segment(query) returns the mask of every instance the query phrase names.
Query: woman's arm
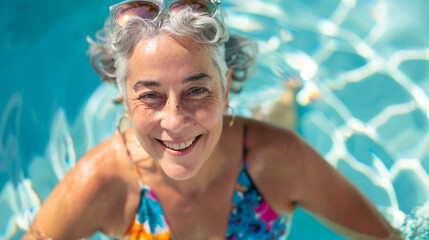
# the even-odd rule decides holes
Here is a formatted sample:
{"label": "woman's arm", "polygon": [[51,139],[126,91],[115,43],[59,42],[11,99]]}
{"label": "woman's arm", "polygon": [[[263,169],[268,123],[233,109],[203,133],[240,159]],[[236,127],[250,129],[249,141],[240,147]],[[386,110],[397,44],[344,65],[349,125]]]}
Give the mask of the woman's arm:
{"label": "woman's arm", "polygon": [[79,161],[78,163],[56,187],[44,203],[30,229],[26,234],[23,239],[75,239],[88,238],[109,224],[109,215],[118,208],[120,202],[124,202],[123,198],[126,197],[126,187],[112,172],[119,172],[119,168],[112,168],[112,158],[116,155],[111,153],[108,149],[112,149],[105,144],[96,148]]}
{"label": "woman's arm", "polygon": [[301,174],[296,174],[297,182],[293,201],[306,210],[313,214],[317,219],[330,228],[340,234],[351,239],[368,239],[369,236],[380,239],[386,239],[392,236],[395,232],[391,226],[378,211],[374,206],[362,193],[334,168],[330,165],[314,150],[303,141],[299,137],[295,136],[294,145],[296,149],[295,159],[299,159],[300,163],[295,165]]}
{"label": "woman's arm", "polygon": [[101,186],[101,181],[91,171],[90,167],[83,164],[77,165],[58,185],[53,191],[44,203],[30,229],[24,237],[24,239],[78,239],[92,236],[99,228],[101,223],[97,205],[99,190]]}
{"label": "woman's arm", "polygon": [[[256,159],[264,158],[262,167],[257,164],[249,163],[249,165],[260,166],[253,170],[253,174],[263,186],[270,186],[267,188],[261,188],[262,193],[271,199],[266,200],[281,212],[290,212],[296,204],[309,212],[325,225],[339,234],[352,239],[368,239],[369,236],[381,239],[385,239],[396,232],[365,196],[343,176],[327,162],[313,149],[294,133],[257,124],[249,135],[249,142],[252,136],[258,139],[253,143],[255,149],[263,149],[259,152],[253,153]],[[401,238],[398,234],[396,240]]]}

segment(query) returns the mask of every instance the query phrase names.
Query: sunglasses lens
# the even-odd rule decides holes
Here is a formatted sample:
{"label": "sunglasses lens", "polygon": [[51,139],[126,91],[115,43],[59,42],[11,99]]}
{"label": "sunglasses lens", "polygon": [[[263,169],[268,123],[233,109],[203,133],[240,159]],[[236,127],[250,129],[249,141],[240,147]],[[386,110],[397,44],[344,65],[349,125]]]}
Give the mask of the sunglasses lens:
{"label": "sunglasses lens", "polygon": [[211,1],[203,0],[184,0],[176,2],[170,6],[170,10],[172,14],[175,14],[187,6],[191,7],[194,11],[204,12],[209,14],[213,16],[216,10],[216,9],[214,5]]}
{"label": "sunglasses lens", "polygon": [[138,16],[144,19],[148,19],[153,20],[158,15],[159,11],[159,6],[155,4],[150,2],[141,1],[137,1],[135,2],[131,2],[123,5],[116,11],[114,16],[117,23],[121,26],[125,26],[129,19],[134,16]]}

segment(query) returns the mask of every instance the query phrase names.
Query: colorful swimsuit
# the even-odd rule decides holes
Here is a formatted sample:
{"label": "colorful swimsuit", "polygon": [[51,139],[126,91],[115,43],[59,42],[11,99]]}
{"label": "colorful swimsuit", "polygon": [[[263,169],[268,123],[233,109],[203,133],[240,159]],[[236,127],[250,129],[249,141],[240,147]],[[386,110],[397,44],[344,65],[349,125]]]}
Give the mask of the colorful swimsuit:
{"label": "colorful swimsuit", "polygon": [[[286,216],[280,216],[274,212],[264,200],[256,188],[247,172],[247,129],[245,126],[243,140],[244,154],[244,167],[238,178],[232,204],[226,239],[230,240],[247,239],[285,239],[290,228],[290,222],[291,218]],[[156,240],[173,239],[172,233],[161,207],[154,193],[149,186],[142,184],[141,202],[139,208],[131,226],[122,239],[139,240]]]}

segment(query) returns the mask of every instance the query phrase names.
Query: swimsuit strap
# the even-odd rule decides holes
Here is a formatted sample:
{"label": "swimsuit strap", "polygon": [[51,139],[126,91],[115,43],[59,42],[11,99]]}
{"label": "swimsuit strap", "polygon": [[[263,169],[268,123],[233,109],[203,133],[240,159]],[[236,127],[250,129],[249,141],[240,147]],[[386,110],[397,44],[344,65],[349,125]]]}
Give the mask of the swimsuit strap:
{"label": "swimsuit strap", "polygon": [[268,205],[247,171],[248,151],[248,140],[247,138],[249,125],[245,122],[243,128],[243,164],[244,166],[238,177],[233,197],[226,239],[230,240],[247,239],[285,239],[289,228],[288,223],[290,218],[278,214]]}
{"label": "swimsuit strap", "polygon": [[243,127],[243,156],[244,162],[243,160],[244,170],[248,169],[247,168],[247,164],[248,156],[247,157],[248,152],[247,141],[247,129],[248,131],[247,121],[245,121]]}
{"label": "swimsuit strap", "polygon": [[135,164],[135,163],[132,158],[129,148],[128,148],[126,139],[125,134],[124,132],[120,132],[120,135],[122,139],[127,155],[132,167],[138,178],[139,184],[142,189],[145,185],[144,185],[140,174]]}
{"label": "swimsuit strap", "polygon": [[131,154],[127,145],[125,134],[124,132],[119,132],[123,142],[128,158],[133,166],[134,166],[134,160],[133,162],[132,158]]}

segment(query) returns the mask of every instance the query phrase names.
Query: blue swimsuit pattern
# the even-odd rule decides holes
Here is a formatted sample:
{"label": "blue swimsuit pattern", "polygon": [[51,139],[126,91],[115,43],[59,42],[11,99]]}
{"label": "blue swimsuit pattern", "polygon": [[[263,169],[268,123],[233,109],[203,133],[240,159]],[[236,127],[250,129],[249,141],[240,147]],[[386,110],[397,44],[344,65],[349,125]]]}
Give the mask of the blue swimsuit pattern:
{"label": "blue swimsuit pattern", "polygon": [[[247,128],[245,125],[243,136],[244,159],[243,163],[244,167],[239,176],[237,181],[232,203],[230,216],[226,238],[228,240],[236,240],[245,239],[249,240],[258,239],[286,239],[290,228],[291,216],[281,216],[274,212],[272,208],[266,203],[249,176],[247,172]],[[142,184],[141,202],[136,215],[129,229],[125,234],[122,239],[143,240],[163,240],[174,239],[170,228],[161,207],[154,193],[149,186]]]}

